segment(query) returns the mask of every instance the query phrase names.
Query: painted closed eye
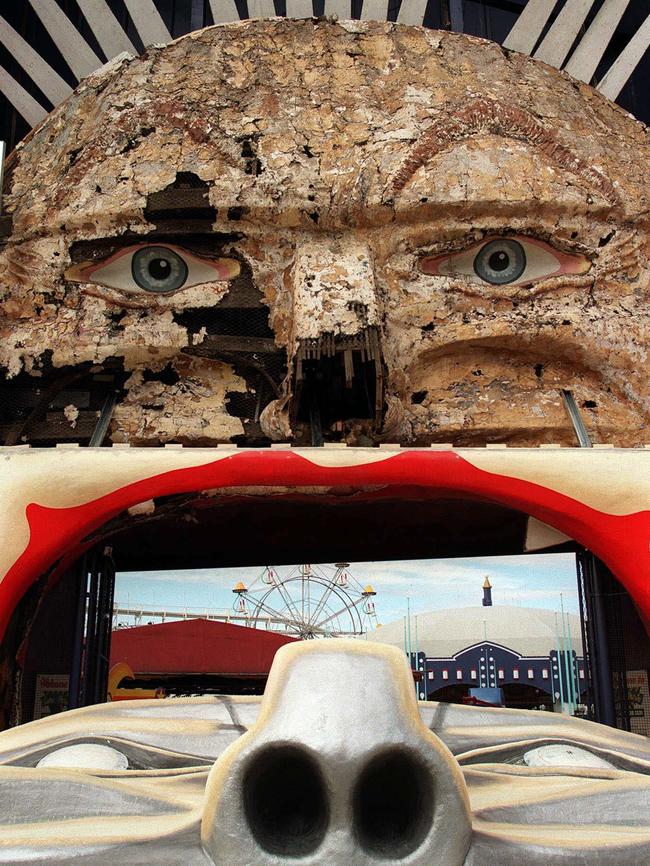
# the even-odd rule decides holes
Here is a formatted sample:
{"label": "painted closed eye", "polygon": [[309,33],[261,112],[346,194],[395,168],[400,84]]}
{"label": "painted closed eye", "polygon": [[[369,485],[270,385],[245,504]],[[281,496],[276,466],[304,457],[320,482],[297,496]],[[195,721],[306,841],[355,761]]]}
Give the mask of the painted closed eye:
{"label": "painted closed eye", "polygon": [[616,765],[606,760],[600,756],[584,748],[568,743],[556,743],[542,746],[526,751],[523,756],[522,763],[526,766],[534,768],[555,767],[574,767],[598,769],[616,769]]}
{"label": "painted closed eye", "polygon": [[584,256],[565,253],[540,240],[520,236],[496,237],[472,245],[459,252],[432,257],[423,257],[418,264],[423,274],[453,277],[470,277],[475,282],[496,286],[517,286],[564,274],[584,274],[591,268],[591,262]]}
{"label": "painted closed eye", "polygon": [[109,746],[91,742],[87,743],[79,743],[56,749],[47,754],[38,761],[37,768],[103,770],[127,770],[129,766],[128,758],[121,752]]}
{"label": "painted closed eye", "polygon": [[111,256],[99,262],[82,262],[70,268],[65,274],[65,278],[74,282],[90,283],[128,292],[139,292],[144,291],[156,294],[167,294],[204,283],[234,279],[240,272],[240,263],[235,259],[227,258],[209,259],[201,258],[179,247],[166,244],[153,245],[135,245],[120,250]]}

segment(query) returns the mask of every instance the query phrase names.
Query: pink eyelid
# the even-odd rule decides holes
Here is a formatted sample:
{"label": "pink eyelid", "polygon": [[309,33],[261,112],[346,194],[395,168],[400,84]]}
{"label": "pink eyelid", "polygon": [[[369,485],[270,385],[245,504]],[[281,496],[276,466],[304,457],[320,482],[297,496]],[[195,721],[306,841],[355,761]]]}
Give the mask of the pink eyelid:
{"label": "pink eyelid", "polygon": [[141,249],[152,246],[156,246],[173,251],[180,256],[187,262],[193,262],[207,266],[213,269],[216,274],[215,279],[226,280],[232,278],[232,259],[226,259],[212,260],[198,257],[184,249],[174,245],[165,243],[151,244],[138,244],[120,249],[108,257],[80,270],[78,274],[80,278],[90,278],[98,271],[118,260]]}
{"label": "pink eyelid", "polygon": [[[520,236],[509,236],[505,239],[516,240],[523,244],[528,244],[539,247],[552,256],[558,261],[558,268],[544,276],[549,277],[565,274],[584,274],[592,264],[584,256],[568,254],[554,248],[542,241],[533,238]],[[429,275],[440,275],[440,266],[462,255],[476,251],[492,240],[499,240],[499,237],[488,237],[478,243],[455,253],[449,253],[435,257],[425,257],[420,260],[420,269],[422,273]]]}

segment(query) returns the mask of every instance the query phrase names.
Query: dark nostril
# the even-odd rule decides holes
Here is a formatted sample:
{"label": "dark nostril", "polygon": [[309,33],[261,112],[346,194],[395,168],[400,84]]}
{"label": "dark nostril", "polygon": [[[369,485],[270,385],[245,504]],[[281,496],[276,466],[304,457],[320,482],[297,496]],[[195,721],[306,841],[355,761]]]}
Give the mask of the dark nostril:
{"label": "dark nostril", "polygon": [[261,847],[270,853],[288,856],[299,856],[311,853],[322,843],[329,820],[329,808],[322,776],[316,764],[308,755],[298,748],[286,746],[275,747],[271,746],[258,753],[251,762],[244,777],[243,794],[245,815],[253,836]]}
{"label": "dark nostril", "polygon": [[354,827],[358,842],[365,851],[379,857],[393,860],[405,857],[418,848],[423,841],[431,825],[433,817],[433,781],[427,769],[419,759],[403,750],[391,750],[373,758],[360,775],[353,795]]}

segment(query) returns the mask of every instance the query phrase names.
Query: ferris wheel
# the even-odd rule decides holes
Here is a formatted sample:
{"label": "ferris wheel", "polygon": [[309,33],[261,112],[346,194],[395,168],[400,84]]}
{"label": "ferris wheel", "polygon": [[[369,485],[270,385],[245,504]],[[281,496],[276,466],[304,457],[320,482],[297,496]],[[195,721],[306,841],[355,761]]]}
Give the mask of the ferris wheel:
{"label": "ferris wheel", "polygon": [[248,588],[242,581],[232,589],[236,596],[234,610],[246,618],[250,626],[281,632],[302,639],[307,639],[364,635],[368,629],[377,626],[374,598],[376,592],[370,584],[364,587],[349,573],[349,563],[338,563],[333,566],[304,564],[292,567],[286,574],[281,574],[277,568],[267,566]]}

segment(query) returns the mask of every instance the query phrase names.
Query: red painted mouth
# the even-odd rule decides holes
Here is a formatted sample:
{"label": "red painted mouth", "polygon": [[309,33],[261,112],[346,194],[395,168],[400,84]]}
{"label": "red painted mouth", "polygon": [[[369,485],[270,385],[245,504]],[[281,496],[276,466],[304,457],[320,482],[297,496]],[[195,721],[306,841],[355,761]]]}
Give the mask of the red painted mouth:
{"label": "red painted mouth", "polygon": [[149,475],[143,465],[143,478],[77,506],[54,509],[31,502],[25,509],[30,531],[29,543],[0,585],[0,629],[3,633],[17,602],[36,579],[54,565],[67,566],[92,542],[87,537],[130,507],[147,500],[202,491],[259,494],[281,493],[284,498],[303,500],[326,491],[330,496],[350,495],[370,508],[385,499],[426,502],[457,499],[488,503],[524,512],[568,535],[602,559],[629,591],[646,621],[650,621],[650,555],[647,542],[650,532],[650,510],[622,515],[608,514],[541,484],[481,469],[457,452],[413,449],[381,454],[373,449],[367,462],[350,465],[322,465],[352,463],[342,448],[339,460],[321,459],[329,450],[314,449],[314,461],[303,450],[239,450],[205,464]]}

